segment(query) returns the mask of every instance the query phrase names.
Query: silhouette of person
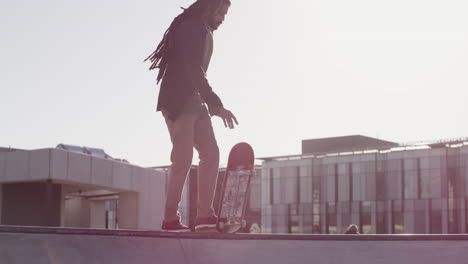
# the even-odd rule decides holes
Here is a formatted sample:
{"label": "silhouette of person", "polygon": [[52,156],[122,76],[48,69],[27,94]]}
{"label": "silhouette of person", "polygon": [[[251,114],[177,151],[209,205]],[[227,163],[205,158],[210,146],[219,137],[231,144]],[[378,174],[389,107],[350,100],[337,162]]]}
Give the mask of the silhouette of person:
{"label": "silhouette of person", "polygon": [[195,220],[195,231],[216,230],[217,217],[214,212],[213,203],[217,180],[219,161],[219,151],[212,125],[211,116],[215,115],[221,117],[225,126],[231,129],[238,123],[236,118],[232,112],[224,108],[222,101],[214,91],[207,80],[206,75],[213,50],[213,32],[222,24],[231,4],[229,0],[197,0],[174,19],[164,34],[163,38],[153,53],[146,59],[152,62],[150,70],[158,68],[157,83],[161,82],[158,99],[157,110],[162,112],[168,129],[172,144],[171,161],[162,230],[183,232],[191,230],[181,222],[179,207],[184,186],[192,161],[194,146],[199,154],[197,216]]}

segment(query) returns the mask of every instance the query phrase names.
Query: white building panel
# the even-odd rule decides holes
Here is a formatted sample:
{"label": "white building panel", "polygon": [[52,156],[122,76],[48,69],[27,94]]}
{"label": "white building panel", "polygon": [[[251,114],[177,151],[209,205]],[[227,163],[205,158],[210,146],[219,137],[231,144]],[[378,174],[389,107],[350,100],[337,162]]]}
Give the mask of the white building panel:
{"label": "white building panel", "polygon": [[391,152],[387,153],[387,158],[390,159],[403,159],[404,155],[405,152],[401,151],[393,151],[395,152]]}
{"label": "white building panel", "polygon": [[65,180],[69,177],[67,177],[68,171],[68,151],[59,150],[57,149],[50,149],[50,160],[51,158],[50,167],[50,178],[54,180]]}
{"label": "white building panel", "polygon": [[8,153],[0,153],[0,182],[2,182],[4,181],[6,176],[6,154]]}
{"label": "white building panel", "polygon": [[41,180],[50,178],[50,150],[48,149],[41,149],[39,150],[34,150],[29,152],[30,158],[30,172],[29,179],[32,180]]}
{"label": "white building panel", "polygon": [[442,156],[446,155],[447,149],[445,148],[436,148],[438,149],[433,149],[429,150],[429,156],[434,156],[439,157],[437,156]]}
{"label": "white building panel", "polygon": [[131,171],[132,177],[131,175],[132,181],[131,190],[144,190],[146,184],[147,185],[148,183],[148,177],[145,173],[145,169],[144,169],[140,167],[132,166]]}
{"label": "white building panel", "polygon": [[112,175],[113,171],[112,166],[114,162],[105,159],[94,157],[92,157],[91,162],[92,169],[91,170],[91,183],[95,185],[104,186],[112,186]]}
{"label": "white building panel", "polygon": [[134,175],[134,183],[139,184],[138,188],[140,196],[139,215],[139,227],[146,229],[153,229],[155,228],[149,219],[150,213],[149,211],[151,206],[150,181],[149,176],[149,170],[143,169],[141,172],[140,176]]}
{"label": "white building panel", "polygon": [[126,190],[130,190],[132,185],[132,174],[131,169],[132,171],[132,166],[128,164],[120,162],[114,162],[113,165],[113,180],[112,185],[114,188]]}
{"label": "white building panel", "polygon": [[162,223],[162,217],[161,217],[164,213],[164,207],[166,195],[165,192],[165,173],[153,171],[149,178],[150,200],[149,208],[150,214],[148,218],[154,229],[159,229]]}
{"label": "white building panel", "polygon": [[460,154],[468,154],[468,146],[464,146],[460,148]]}
{"label": "white building panel", "polygon": [[28,151],[16,151],[12,152],[8,152],[6,155],[6,174],[4,178],[4,182],[11,182],[24,181],[28,180],[29,176],[29,158]]}
{"label": "white building panel", "polygon": [[69,181],[87,184],[91,184],[91,156],[87,155],[70,152],[68,154],[68,176],[67,180]]}

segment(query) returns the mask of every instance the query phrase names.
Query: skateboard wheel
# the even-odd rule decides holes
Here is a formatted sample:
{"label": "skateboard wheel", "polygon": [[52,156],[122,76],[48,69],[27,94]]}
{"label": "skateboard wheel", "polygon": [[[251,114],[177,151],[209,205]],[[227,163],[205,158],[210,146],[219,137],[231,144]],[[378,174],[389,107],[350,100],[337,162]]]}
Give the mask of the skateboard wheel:
{"label": "skateboard wheel", "polygon": [[218,228],[221,232],[222,231],[224,230],[224,226],[225,226],[224,222],[218,222],[217,226],[218,224]]}
{"label": "skateboard wheel", "polygon": [[242,220],[241,223],[241,227],[244,228],[248,225],[247,224],[246,220]]}

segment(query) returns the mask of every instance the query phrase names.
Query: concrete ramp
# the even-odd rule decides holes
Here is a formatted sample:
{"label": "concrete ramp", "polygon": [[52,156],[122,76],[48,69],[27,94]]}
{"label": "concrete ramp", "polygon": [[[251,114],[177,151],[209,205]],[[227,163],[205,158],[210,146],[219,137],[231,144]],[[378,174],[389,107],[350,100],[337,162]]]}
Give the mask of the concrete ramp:
{"label": "concrete ramp", "polygon": [[409,263],[414,264],[445,263],[468,263],[468,235],[462,235],[295,235],[211,234],[188,233],[184,234],[150,231],[78,229],[0,226],[0,264],[56,264],[60,263],[73,264],[121,264],[169,263],[178,264],[227,264],[250,263],[258,264],[335,263],[358,264],[394,264]]}

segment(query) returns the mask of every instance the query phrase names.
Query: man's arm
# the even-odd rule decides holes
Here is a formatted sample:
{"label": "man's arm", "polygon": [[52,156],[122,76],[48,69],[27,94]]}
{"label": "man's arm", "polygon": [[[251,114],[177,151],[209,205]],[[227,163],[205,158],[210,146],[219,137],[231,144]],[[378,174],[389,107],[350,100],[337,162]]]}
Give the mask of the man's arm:
{"label": "man's arm", "polygon": [[207,43],[206,42],[206,32],[204,32],[200,25],[190,21],[182,21],[176,33],[176,46],[183,61],[185,71],[188,75],[192,84],[207,104],[211,115],[218,115],[223,121],[225,127],[234,128],[234,122],[237,126],[238,121],[231,111],[224,108],[220,98],[217,95],[212,89],[206,77],[206,74],[202,65],[203,57]]}

